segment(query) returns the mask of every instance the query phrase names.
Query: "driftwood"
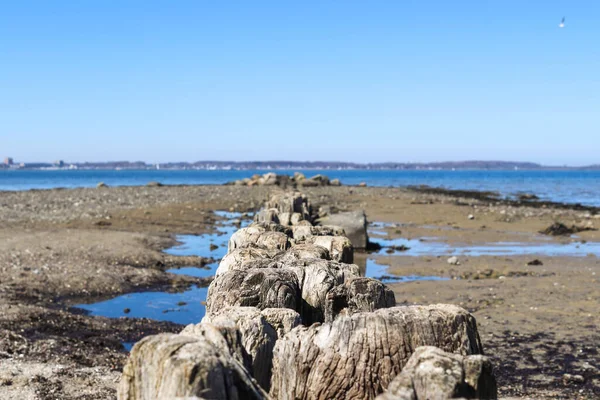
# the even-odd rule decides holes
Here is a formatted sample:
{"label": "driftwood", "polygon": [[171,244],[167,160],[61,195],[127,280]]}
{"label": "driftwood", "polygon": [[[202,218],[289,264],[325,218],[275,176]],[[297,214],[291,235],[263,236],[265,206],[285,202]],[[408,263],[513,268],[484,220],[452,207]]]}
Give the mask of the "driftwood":
{"label": "driftwood", "polygon": [[207,315],[229,306],[251,306],[259,309],[272,308],[289,308],[295,310],[299,310],[300,290],[296,273],[285,269],[271,268],[260,269],[236,270],[226,272],[216,277],[209,286],[206,304]]}
{"label": "driftwood", "polygon": [[[254,221],[258,223],[274,223],[279,224],[280,222],[279,214],[277,209],[262,209],[254,216]],[[282,225],[288,225],[290,224],[282,223]],[[288,219],[289,221],[289,216]]]}
{"label": "driftwood", "polygon": [[279,253],[277,256],[273,257],[276,260],[281,264],[285,264],[287,262],[291,262],[296,260],[305,259],[316,259],[331,260],[329,250],[324,247],[316,245],[303,243],[294,245],[284,253]]}
{"label": "driftwood", "polygon": [[337,286],[327,294],[325,309],[325,322],[332,322],[339,314],[353,314],[359,312],[375,311],[376,309],[392,307],[396,305],[395,294],[386,285],[375,279],[361,277],[347,280],[343,285]]}
{"label": "driftwood", "polygon": [[[462,308],[450,305],[395,307],[395,296],[387,286],[377,280],[361,277],[359,267],[352,264],[354,247],[341,228],[334,226],[312,226],[312,209],[306,197],[298,193],[275,194],[256,217],[255,223],[234,233],[229,240],[228,254],[222,259],[208,291],[205,317],[201,323],[187,326],[181,335],[160,335],[144,339],[134,347],[124,371],[119,393],[120,400],[172,398],[284,399],[373,399],[380,394],[382,400],[434,398],[458,395],[469,397],[494,397],[496,392],[491,365],[483,353],[474,317]],[[353,241],[362,243],[367,240],[365,213],[341,215],[340,219],[356,237]]]}
{"label": "driftwood", "polygon": [[253,247],[251,246],[264,248],[270,250],[287,250],[290,246],[289,238],[284,232],[270,231],[266,231],[265,228],[259,225],[255,226],[253,225],[239,230],[232,235],[228,243],[228,254],[238,248]]}
{"label": "driftwood", "polygon": [[[204,337],[189,336],[169,334],[162,334],[144,338],[135,345],[124,368],[123,375],[118,390],[118,400],[146,400],[187,398],[196,397],[206,399],[253,399],[260,400],[268,398],[266,394],[237,359],[231,355],[229,350]],[[218,336],[218,329],[213,329],[211,335]],[[227,343],[224,338],[220,343]]]}
{"label": "driftwood", "polygon": [[377,400],[413,400],[442,399],[462,397],[472,399],[497,399],[497,387],[492,365],[487,357],[480,355],[465,356],[446,352],[436,347],[427,346],[417,348],[399,375],[390,383],[387,392],[377,397]]}
{"label": "driftwood", "polygon": [[339,317],[330,323],[308,327],[299,326],[277,342],[274,350],[273,371],[270,394],[275,399],[372,399],[386,389],[392,380],[401,370],[417,347],[427,345],[436,346],[446,351],[466,355],[483,353],[474,317],[462,308],[450,305],[395,307]]}
{"label": "driftwood", "polygon": [[[299,314],[292,310],[280,308],[269,308],[262,310],[252,307],[228,307],[211,314],[206,315],[200,324],[187,326],[181,334],[190,335],[197,330],[201,330],[207,324],[223,329],[233,327],[240,336],[239,341],[243,350],[243,354],[248,357],[242,359],[247,369],[264,390],[269,390],[272,366],[272,353],[276,340],[302,323]],[[238,350],[235,355],[239,354]]]}
{"label": "driftwood", "polygon": [[299,313],[289,309],[273,308],[261,309],[261,313],[267,322],[276,330],[278,339],[282,337],[293,329],[302,323]]}
{"label": "driftwood", "polygon": [[226,272],[236,270],[245,270],[253,268],[285,268],[286,264],[301,259],[319,259],[330,260],[330,254],[328,250],[323,247],[309,244],[296,244],[286,251],[271,250],[255,246],[251,246],[243,248],[237,248],[225,256],[221,261],[215,273],[216,277]]}
{"label": "driftwood", "polygon": [[320,246],[326,248],[329,252],[332,260],[349,264],[353,263],[353,258],[354,250],[349,239],[343,236],[313,236],[305,239],[303,243]]}
{"label": "driftwood", "polygon": [[359,267],[353,264],[345,264],[332,261],[317,259],[299,259],[285,264],[284,268],[294,272],[297,277],[301,294],[302,301],[299,311],[305,325],[309,325],[315,322],[324,322],[325,318],[325,311],[327,303],[327,296],[329,292],[349,279],[360,276]]}
{"label": "driftwood", "polygon": [[293,239],[299,241],[304,240],[309,237],[316,236],[345,236],[345,232],[342,228],[335,226],[315,226],[301,225],[299,226],[293,226],[291,231]]}
{"label": "driftwood", "polygon": [[264,223],[254,222],[247,227],[260,229],[262,231],[267,231],[280,232],[285,234],[292,239],[293,233],[293,227],[286,226],[276,223]]}
{"label": "driftwood", "polygon": [[279,214],[289,214],[290,224],[295,225],[301,220],[311,221],[311,213],[312,209],[307,197],[299,192],[288,193],[274,194],[264,207],[267,209],[276,209]]}
{"label": "driftwood", "polygon": [[206,324],[211,324],[218,327],[228,327],[232,325],[240,334],[243,348],[249,357],[250,365],[248,369],[262,388],[269,390],[271,376],[273,348],[278,337],[278,330],[267,320],[282,321],[292,318],[291,314],[299,315],[290,309],[288,314],[282,309],[269,309],[269,318],[265,317],[260,310],[254,307],[228,307],[205,316],[200,324],[188,326],[181,334],[187,334],[201,328]]}
{"label": "driftwood", "polygon": [[203,324],[191,324],[185,327],[180,334],[186,336],[195,337],[200,339],[209,341],[217,347],[226,350],[235,358],[250,372],[252,371],[252,359],[248,353],[244,345],[241,333],[233,320],[221,321],[219,325],[207,323]]}
{"label": "driftwood", "polygon": [[220,262],[215,274],[217,276],[221,275],[226,272],[234,270],[242,270],[256,267],[257,261],[268,260],[272,259],[276,255],[280,253],[278,250],[271,250],[254,246],[249,246],[244,248],[238,248],[225,255]]}

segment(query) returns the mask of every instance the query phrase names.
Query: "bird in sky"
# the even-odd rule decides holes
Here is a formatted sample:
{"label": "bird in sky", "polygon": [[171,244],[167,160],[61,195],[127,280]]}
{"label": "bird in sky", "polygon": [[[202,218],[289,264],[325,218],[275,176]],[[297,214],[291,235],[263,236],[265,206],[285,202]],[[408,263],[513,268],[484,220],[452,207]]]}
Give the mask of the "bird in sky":
{"label": "bird in sky", "polygon": [[564,28],[565,26],[565,17],[563,17],[560,24],[559,23],[559,28]]}

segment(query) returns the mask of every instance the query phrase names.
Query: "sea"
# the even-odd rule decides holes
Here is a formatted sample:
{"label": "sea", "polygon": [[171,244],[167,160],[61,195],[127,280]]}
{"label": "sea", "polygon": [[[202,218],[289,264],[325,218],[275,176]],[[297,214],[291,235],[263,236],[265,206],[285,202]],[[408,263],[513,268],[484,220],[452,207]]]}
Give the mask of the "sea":
{"label": "sea", "polygon": [[[296,171],[302,172],[307,176],[318,174],[327,175],[330,179],[339,178],[343,184],[354,185],[364,182],[370,186],[401,187],[419,185],[456,189],[494,191],[505,197],[514,197],[523,193],[534,194],[544,200],[600,206],[600,171],[550,170],[361,170],[313,170],[275,170],[279,174],[292,174]],[[101,181],[110,186],[139,186],[154,181],[167,185],[186,185],[221,184],[257,174],[263,174],[271,171],[263,170],[0,170],[0,191],[17,191],[39,189],[94,187]]]}

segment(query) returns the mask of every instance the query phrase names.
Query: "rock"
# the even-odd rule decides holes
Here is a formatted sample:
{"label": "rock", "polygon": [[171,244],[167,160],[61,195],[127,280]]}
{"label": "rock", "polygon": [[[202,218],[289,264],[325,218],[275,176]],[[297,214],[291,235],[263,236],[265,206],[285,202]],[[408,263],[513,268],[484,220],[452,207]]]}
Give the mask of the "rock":
{"label": "rock", "polygon": [[325,314],[324,318],[325,322],[332,322],[339,314],[346,315],[362,312],[367,312],[382,308],[388,308],[396,305],[395,295],[386,285],[375,279],[362,277],[358,278],[351,278],[342,285],[337,286],[328,292],[326,297]]}
{"label": "rock", "polygon": [[263,178],[262,184],[268,186],[276,185],[278,182],[278,175],[272,172],[271,172],[263,175],[262,180]]}
{"label": "rock", "polygon": [[469,220],[474,220],[475,218],[473,214],[469,214],[468,217]]}
{"label": "rock", "polygon": [[109,186],[107,185],[103,182],[99,182],[96,187],[99,188],[106,188]]}
{"label": "rock", "polygon": [[526,194],[520,194],[517,198],[521,201],[532,201],[539,200],[539,197],[533,194],[529,194],[525,193]]}
{"label": "rock", "polygon": [[294,272],[286,269],[272,268],[253,269],[228,271],[216,276],[209,286],[206,303],[206,313],[210,314],[229,306],[247,306],[256,307],[261,310],[267,308],[288,308],[299,311],[300,307],[300,291],[297,276]]}
{"label": "rock", "polygon": [[273,369],[270,396],[275,399],[331,399],[335,398],[354,399],[371,399],[383,392],[407,363],[414,350],[420,346],[436,346],[445,351],[463,355],[481,354],[482,350],[475,320],[471,314],[459,307],[451,305],[434,305],[428,306],[393,307],[345,316],[341,315],[332,322],[308,327],[301,326],[294,329],[277,342],[274,349]]}
{"label": "rock", "polygon": [[297,182],[298,182],[307,178],[305,176],[303,173],[299,172],[294,172],[293,177],[293,179]]}
{"label": "rock", "polygon": [[339,179],[334,179],[330,181],[330,185],[333,186],[340,186],[342,185]]}
{"label": "rock", "polygon": [[576,384],[581,384],[585,383],[585,378],[581,375],[564,374],[562,378],[563,382],[565,385]]}
{"label": "rock", "polygon": [[365,187],[368,185],[364,182],[360,182],[358,186],[361,187]]}
{"label": "rock", "polygon": [[556,222],[551,225],[542,231],[539,232],[546,235],[557,236],[568,236],[579,232],[586,231],[594,231],[593,225],[591,226],[579,226],[573,225],[569,227],[559,222]]}
{"label": "rock", "polygon": [[480,355],[470,355],[466,356],[446,352],[436,347],[430,346],[424,346],[416,349],[399,375],[395,377],[388,387],[387,392],[377,397],[378,400],[411,400],[461,398],[475,399],[497,399],[497,387],[492,365],[487,357]]}
{"label": "rock", "polygon": [[[133,347],[118,388],[118,399],[125,400],[192,398],[219,399],[266,399],[267,395],[245,369],[242,364],[225,349],[204,337],[196,337],[168,334],[161,334],[144,338]],[[213,329],[212,336],[218,337],[218,331]],[[227,343],[224,338],[221,343]]]}
{"label": "rock", "polygon": [[451,265],[460,265],[459,259],[455,256],[453,256],[447,259],[447,263]]}
{"label": "rock", "polygon": [[218,249],[219,247],[220,246],[213,244],[215,243],[211,243],[209,246],[209,249],[210,251],[214,251]]}
{"label": "rock", "polygon": [[155,181],[150,181],[152,182],[148,182],[146,186],[151,187],[159,187],[163,186],[163,184],[159,182]]}
{"label": "rock", "polygon": [[244,228],[241,228],[232,235],[228,243],[228,252],[231,252],[236,249],[254,246],[272,250],[285,250],[290,247],[289,237],[285,233],[273,231],[266,231],[264,227],[254,226],[255,225]]}
{"label": "rock", "polygon": [[576,232],[576,231],[559,222],[556,222],[551,225],[542,231],[539,232],[546,235],[557,236],[563,236],[570,235]]}
{"label": "rock", "polygon": [[318,186],[328,186],[330,183],[330,181],[328,177],[324,175],[319,174],[309,178],[310,181],[317,182],[318,184]]}
{"label": "rock", "polygon": [[367,219],[363,210],[357,210],[359,211],[344,212],[330,215],[326,217],[319,219],[319,224],[322,225],[338,226],[344,230],[346,235],[356,249],[366,249],[368,244],[367,223]]}
{"label": "rock", "polygon": [[538,266],[543,265],[543,263],[542,261],[538,259],[535,259],[526,263],[527,266]]}
{"label": "rock", "polygon": [[349,264],[353,263],[353,259],[354,249],[349,239],[344,236],[312,236],[305,239],[304,243],[323,247],[329,251],[332,260]]}
{"label": "rock", "polygon": [[395,252],[402,252],[410,250],[410,248],[404,245],[394,245],[387,247],[386,252],[386,253],[391,254],[392,254]]}
{"label": "rock", "polygon": [[261,176],[256,174],[249,178],[244,178],[244,179],[226,183],[225,185],[271,186],[277,185],[283,188],[290,186],[292,187],[297,186],[318,186],[339,185],[339,180],[333,180],[338,182],[332,184],[327,176],[323,175],[317,175],[307,179],[303,173],[295,172],[293,176],[285,175],[280,175],[270,172]]}
{"label": "rock", "polygon": [[320,182],[309,179],[305,179],[298,182],[300,186],[305,187],[315,187],[320,186]]}

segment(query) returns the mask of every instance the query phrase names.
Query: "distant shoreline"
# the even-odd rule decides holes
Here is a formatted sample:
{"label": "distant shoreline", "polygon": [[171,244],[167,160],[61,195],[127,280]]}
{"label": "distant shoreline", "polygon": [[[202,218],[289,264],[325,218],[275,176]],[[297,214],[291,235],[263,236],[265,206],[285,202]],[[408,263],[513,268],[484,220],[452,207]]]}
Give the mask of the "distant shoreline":
{"label": "distant shoreline", "polygon": [[224,162],[202,161],[191,163],[165,163],[149,164],[142,162],[134,162],[66,163],[61,161],[60,163],[17,163],[10,165],[0,163],[0,171],[27,170],[53,171],[74,170],[126,170],[130,171],[161,170],[203,170],[228,171],[232,170],[245,171],[264,171],[317,170],[331,171],[342,170],[353,171],[357,170],[374,171],[454,171],[458,170],[469,171],[594,171],[600,170],[600,164],[584,166],[546,166],[538,164],[525,162],[479,161],[427,163],[378,163],[366,164],[331,162],[310,162],[306,163],[296,162]]}

